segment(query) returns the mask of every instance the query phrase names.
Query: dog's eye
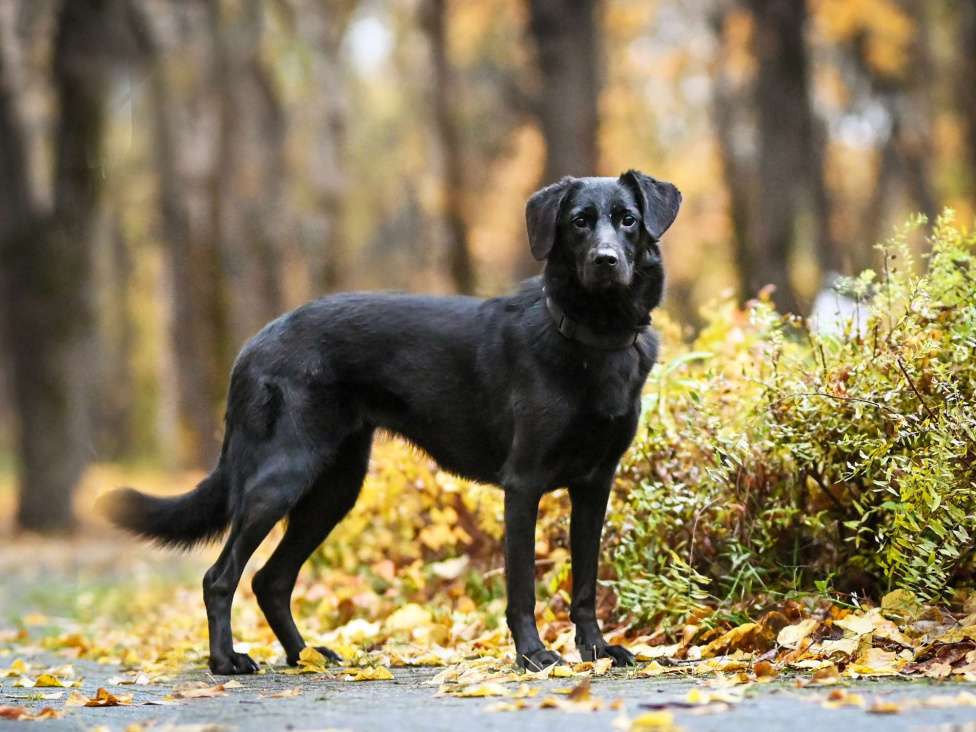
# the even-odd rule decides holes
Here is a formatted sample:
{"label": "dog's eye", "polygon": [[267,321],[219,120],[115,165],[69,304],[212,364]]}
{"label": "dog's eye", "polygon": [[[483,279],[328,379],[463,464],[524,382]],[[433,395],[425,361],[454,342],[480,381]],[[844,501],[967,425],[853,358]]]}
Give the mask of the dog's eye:
{"label": "dog's eye", "polygon": [[636,222],[636,218],[629,214],[627,214],[622,217],[621,222],[624,227],[629,227],[633,226]]}
{"label": "dog's eye", "polygon": [[572,220],[573,225],[577,228],[585,228],[589,225],[586,217],[581,215],[574,218]]}

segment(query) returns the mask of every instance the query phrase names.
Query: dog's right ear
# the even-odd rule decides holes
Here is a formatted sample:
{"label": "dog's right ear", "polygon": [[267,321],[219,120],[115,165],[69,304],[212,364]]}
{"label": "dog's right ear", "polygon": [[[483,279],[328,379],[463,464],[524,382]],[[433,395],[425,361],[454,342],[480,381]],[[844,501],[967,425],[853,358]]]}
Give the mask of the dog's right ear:
{"label": "dog's right ear", "polygon": [[525,210],[526,225],[531,253],[536,260],[541,261],[547,258],[555,243],[556,229],[559,212],[563,202],[575,179],[568,176],[555,183],[538,190],[528,199]]}

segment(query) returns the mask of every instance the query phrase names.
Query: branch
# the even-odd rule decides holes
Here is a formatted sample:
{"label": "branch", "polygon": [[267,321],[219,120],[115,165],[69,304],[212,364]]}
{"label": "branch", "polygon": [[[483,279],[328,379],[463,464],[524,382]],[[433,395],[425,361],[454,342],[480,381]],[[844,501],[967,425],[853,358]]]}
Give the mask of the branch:
{"label": "branch", "polygon": [[908,383],[918,398],[922,406],[926,412],[933,421],[937,421],[937,416],[927,404],[923,396],[909,374],[901,357],[895,357],[898,365]]}

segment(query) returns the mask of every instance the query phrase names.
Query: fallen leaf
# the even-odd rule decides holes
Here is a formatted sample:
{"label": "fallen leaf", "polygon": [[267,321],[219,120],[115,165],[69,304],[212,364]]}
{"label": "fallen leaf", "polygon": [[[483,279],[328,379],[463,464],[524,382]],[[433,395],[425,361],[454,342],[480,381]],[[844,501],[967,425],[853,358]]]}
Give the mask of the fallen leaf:
{"label": "fallen leaf", "polygon": [[509,692],[506,687],[499,683],[495,682],[471,685],[448,689],[439,691],[438,694],[444,694],[464,698],[477,698],[493,696],[507,696]]}
{"label": "fallen leaf", "polygon": [[834,626],[839,627],[856,636],[866,635],[874,631],[875,626],[871,619],[865,616],[852,614],[840,619],[832,621]]}
{"label": "fallen leaf", "polygon": [[105,689],[100,687],[94,696],[90,698],[79,692],[72,692],[67,699],[65,703],[65,707],[110,707],[128,705],[132,703],[133,696],[131,694],[123,695],[114,695]]}
{"label": "fallen leaf", "polygon": [[757,623],[746,623],[728,631],[718,638],[705,646],[701,651],[701,658],[709,658],[739,650],[746,651],[765,651],[771,644],[771,639],[766,628]]}
{"label": "fallen leaf", "polygon": [[862,707],[866,706],[864,698],[860,694],[847,692],[845,689],[835,689],[829,693],[822,705],[825,708],[835,709],[849,706]]}
{"label": "fallen leaf", "polygon": [[300,673],[326,673],[328,661],[323,654],[313,647],[307,646],[299,652],[298,667]]}
{"label": "fallen leaf", "polygon": [[894,714],[901,713],[903,709],[902,705],[889,700],[875,699],[867,709],[868,713],[879,714]]}
{"label": "fallen leaf", "polygon": [[905,589],[899,589],[886,594],[881,601],[881,611],[887,618],[903,622],[916,620],[922,613],[924,608],[912,592]]}
{"label": "fallen leaf", "polygon": [[347,681],[366,681],[393,680],[394,676],[388,668],[380,666],[374,667],[354,667],[342,669],[342,680]]}
{"label": "fallen leaf", "polygon": [[509,712],[518,711],[530,708],[530,705],[523,699],[517,699],[512,702],[499,701],[489,705],[484,709],[488,712]]}
{"label": "fallen leaf", "polygon": [[4,719],[16,721],[34,721],[41,720],[58,719],[62,717],[64,713],[49,707],[45,707],[36,712],[24,707],[6,706],[0,706],[0,719]]}
{"label": "fallen leaf", "polygon": [[792,625],[786,626],[779,631],[776,640],[779,645],[788,648],[793,649],[797,647],[799,643],[813,633],[820,623],[815,619],[811,618]]}
{"label": "fallen leaf", "polygon": [[632,720],[627,728],[631,732],[679,732],[680,728],[675,725],[673,714],[667,711],[651,711],[642,714]]}
{"label": "fallen leaf", "polygon": [[174,699],[214,698],[226,695],[226,691],[227,683],[206,687],[193,687],[181,689],[174,691],[170,697]]}
{"label": "fallen leaf", "polygon": [[629,649],[634,655],[637,661],[648,661],[660,658],[669,658],[674,656],[680,648],[680,644],[652,646],[647,644],[636,644],[629,647]]}

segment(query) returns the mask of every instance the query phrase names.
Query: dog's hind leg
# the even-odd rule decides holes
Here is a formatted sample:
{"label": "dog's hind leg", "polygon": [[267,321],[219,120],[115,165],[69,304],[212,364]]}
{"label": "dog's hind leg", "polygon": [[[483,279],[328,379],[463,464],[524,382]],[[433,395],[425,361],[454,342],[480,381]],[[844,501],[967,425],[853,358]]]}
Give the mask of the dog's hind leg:
{"label": "dog's hind leg", "polygon": [[[252,584],[258,602],[272,629],[284,648],[288,663],[295,666],[305,643],[295,624],[290,607],[291,597],[301,566],[355,504],[367,469],[373,433],[372,428],[363,428],[343,441],[332,464],[318,477],[312,488],[288,514],[288,525],[284,536],[263,568],[255,574]],[[340,661],[338,655],[321,646],[318,650],[333,661]]]}
{"label": "dog's hind leg", "polygon": [[[240,497],[234,508],[230,534],[218,559],[203,577],[203,593],[207,612],[210,641],[210,670],[217,674],[254,673],[258,665],[246,655],[234,652],[230,618],[233,597],[248,559],[278,521],[285,517],[309,491],[329,458],[335,455],[326,447],[310,448],[307,435],[298,433],[300,422],[290,420],[279,425],[274,439],[259,446],[248,445],[249,477],[241,477]],[[238,462],[245,463],[243,456]]]}

